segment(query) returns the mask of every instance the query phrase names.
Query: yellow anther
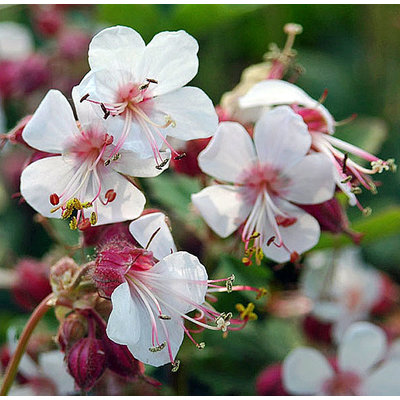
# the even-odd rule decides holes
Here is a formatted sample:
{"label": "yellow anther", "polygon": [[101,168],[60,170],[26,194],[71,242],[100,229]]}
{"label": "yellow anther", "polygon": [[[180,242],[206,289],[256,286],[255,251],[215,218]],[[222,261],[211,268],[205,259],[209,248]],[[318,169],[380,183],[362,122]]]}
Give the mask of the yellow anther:
{"label": "yellow anther", "polygon": [[66,208],[62,213],[62,219],[68,219],[72,214],[73,213],[73,209],[71,208]]}
{"label": "yellow anther", "polygon": [[340,182],[343,183],[347,183],[353,179],[353,176],[352,175],[348,175],[348,176]]}
{"label": "yellow anther", "polygon": [[166,347],[166,343],[165,341],[163,342],[159,345],[158,346],[150,347],[149,350],[151,352],[158,352],[162,350]]}
{"label": "yellow anther", "polygon": [[242,259],[242,263],[248,266],[252,264],[252,261],[247,257],[243,257]]}
{"label": "yellow anther", "polygon": [[367,217],[371,215],[372,213],[372,209],[369,207],[367,207],[363,209],[363,215]]}
{"label": "yellow anther", "polygon": [[362,189],[359,187],[352,187],[350,191],[352,192],[350,193],[356,194],[360,194],[362,193]]}
{"label": "yellow anther", "polygon": [[81,203],[82,208],[84,208],[84,209],[92,207],[92,203],[90,202],[85,202]]}
{"label": "yellow anther", "polygon": [[77,218],[74,216],[73,216],[69,224],[70,229],[72,230],[76,230],[77,228]]}
{"label": "yellow anther", "polygon": [[259,288],[258,293],[256,297],[257,300],[263,297],[267,294],[267,290],[264,288]]}
{"label": "yellow anther", "polygon": [[391,172],[396,172],[397,170],[397,165],[395,163],[395,159],[391,158],[386,161],[386,163],[388,166]]}
{"label": "yellow anther", "polygon": [[249,303],[245,308],[242,304],[238,303],[240,304],[236,304],[236,308],[240,314],[240,318],[243,320],[248,320],[252,321],[257,319],[259,317],[253,312],[255,308],[255,307],[253,303]]}
{"label": "yellow anther", "polygon": [[174,372],[177,372],[179,368],[180,364],[180,360],[175,360],[172,364],[172,370],[170,371]]}
{"label": "yellow anther", "polygon": [[169,126],[169,125],[174,128],[176,127],[176,122],[174,121],[170,115],[166,115],[165,118],[166,124],[164,125]]}
{"label": "yellow anther", "polygon": [[254,232],[250,237],[249,239],[251,240],[252,239],[258,238],[260,235],[260,233],[258,232]]}
{"label": "yellow anther", "polygon": [[199,343],[195,346],[199,349],[204,349],[205,347],[205,342],[201,342]]}
{"label": "yellow anther", "polygon": [[96,212],[92,212],[90,217],[90,221],[91,225],[95,225],[97,223],[98,219],[97,214]]}

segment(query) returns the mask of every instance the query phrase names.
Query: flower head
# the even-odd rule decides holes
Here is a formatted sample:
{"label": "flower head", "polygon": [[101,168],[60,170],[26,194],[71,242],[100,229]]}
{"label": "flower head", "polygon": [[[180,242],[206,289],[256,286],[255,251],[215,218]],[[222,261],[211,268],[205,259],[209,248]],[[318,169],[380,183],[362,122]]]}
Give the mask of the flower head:
{"label": "flower head", "polygon": [[[123,221],[137,217],[142,212],[145,202],[144,195],[128,180],[128,176],[147,177],[158,175],[161,171],[155,168],[154,159],[140,160],[131,152],[122,150],[116,153],[114,139],[106,130],[89,104],[80,104],[75,88],[72,95],[80,122],[76,122],[69,103],[59,91],[50,90],[23,131],[23,138],[30,147],[55,155],[34,162],[24,169],[21,176],[21,193],[28,203],[36,210],[46,217],[69,219],[71,229],[85,229],[93,225]],[[112,162],[108,160],[113,153]]]}
{"label": "flower head", "polygon": [[381,395],[398,395],[400,391],[400,384],[397,378],[400,362],[396,357],[385,359],[388,350],[387,341],[383,330],[368,322],[357,322],[350,326],[341,340],[338,351],[338,367],[336,372],[331,366],[324,356],[317,350],[307,347],[301,347],[294,350],[287,356],[283,364],[283,381],[284,387],[290,394],[303,395]]}
{"label": "flower head", "polygon": [[246,244],[248,259],[255,252],[257,260],[261,259],[264,252],[269,258],[279,262],[289,261],[316,244],[319,238],[320,231],[318,222],[311,216],[291,203],[313,204],[325,201],[332,197],[334,192],[334,181],[332,175],[332,168],[326,156],[319,154],[306,155],[310,151],[311,138],[302,119],[288,107],[279,107],[264,114],[255,125],[254,134],[254,144],[245,129],[237,123],[227,122],[221,123],[217,132],[206,149],[199,156],[199,165],[204,172],[222,181],[235,183],[232,185],[219,184],[211,186],[192,196],[192,201],[210,227],[221,237],[227,237],[243,223],[242,239]]}
{"label": "flower head", "polygon": [[[307,125],[312,138],[312,151],[326,154],[335,168],[335,180],[337,185],[349,198],[350,205],[356,205],[367,214],[371,211],[367,208],[362,208],[355,195],[361,192],[360,185],[374,193],[376,192],[376,187],[370,175],[389,169],[395,171],[396,167],[393,159],[385,161],[353,145],[333,136],[337,123],[327,109],[318,101],[314,100],[298,87],[288,82],[280,80],[271,79],[260,82],[252,87],[239,101],[241,108],[245,110],[251,110],[260,113],[265,109],[280,105],[290,105],[295,112],[299,114]],[[353,155],[367,161],[371,164],[370,170],[358,164],[350,158],[349,154]]]}
{"label": "flower head", "polygon": [[217,125],[217,117],[211,101],[202,90],[192,87],[182,87],[196,75],[198,67],[198,45],[195,39],[183,31],[173,32],[164,32],[157,34],[147,46],[139,34],[131,28],[118,26],[102,30],[94,37],[89,47],[89,62],[91,70],[79,85],[79,89],[82,100],[92,103],[105,119],[111,134],[118,139],[114,154],[123,147],[136,152],[143,158],[153,156],[160,167],[166,162],[159,150],[163,145],[168,146],[175,157],[180,158],[180,154],[175,151],[166,140],[167,135],[186,140],[208,137],[214,133]]}
{"label": "flower head", "polygon": [[[249,312],[240,319],[232,318],[232,313],[219,313],[205,299],[212,292],[240,290],[257,290],[252,288],[232,286],[233,277],[210,281],[204,267],[195,256],[183,251],[177,251],[163,213],[152,213],[141,217],[130,224],[130,232],[143,248],[138,248],[127,242],[112,256],[112,249],[107,245],[99,249],[94,276],[97,285],[104,293],[110,293],[113,307],[107,326],[107,333],[110,339],[119,344],[126,345],[135,358],[147,364],[158,366],[171,362],[174,372],[179,366],[179,361],[175,359],[185,333],[199,350],[204,347],[204,343],[197,343],[190,333],[208,329],[225,332],[229,329],[239,329],[255,316],[254,312]],[[194,329],[185,326],[184,320],[198,328]],[[196,310],[197,314],[192,317],[186,314]],[[218,286],[221,282],[226,285]]]}

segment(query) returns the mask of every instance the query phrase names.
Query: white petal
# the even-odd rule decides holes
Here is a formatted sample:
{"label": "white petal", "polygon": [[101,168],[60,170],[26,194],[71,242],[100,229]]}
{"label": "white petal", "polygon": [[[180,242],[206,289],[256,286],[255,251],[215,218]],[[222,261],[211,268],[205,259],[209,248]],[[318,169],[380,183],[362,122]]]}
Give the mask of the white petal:
{"label": "white petal", "polygon": [[[154,317],[154,320],[160,344],[168,340],[171,346],[172,357],[175,358],[183,339],[184,333],[181,318],[175,315],[171,315],[171,319],[165,321],[158,318],[158,312],[149,296],[142,290],[141,294],[138,293],[138,289],[133,283],[131,289],[126,282],[115,289],[112,295],[113,310],[110,316],[107,328],[107,333],[110,338],[117,343],[126,345],[136,359],[144,363],[156,366],[160,366],[169,363],[170,359],[167,346],[163,350],[156,352],[152,352],[148,349],[154,346],[152,342],[152,319],[150,311]],[[143,300],[143,296],[150,309],[149,311]],[[163,311],[167,314],[167,310],[161,306]]]}
{"label": "white petal", "polygon": [[256,158],[256,155],[253,143],[247,131],[239,124],[235,122],[223,122],[218,127],[217,131],[206,148],[200,153],[198,159],[199,165],[203,172],[216,178],[225,181],[230,182],[243,183],[240,176],[244,170],[252,165]]}
{"label": "white petal", "polygon": [[122,150],[119,151],[120,157],[117,161],[113,161],[111,165],[113,169],[123,174],[128,175],[134,177],[152,177],[157,176],[169,167],[169,161],[171,157],[171,153],[169,149],[166,151],[161,151],[160,153],[163,160],[168,159],[168,161],[161,170],[156,168],[157,165],[154,157],[146,158],[141,158],[138,154],[131,151]]}
{"label": "white petal", "polygon": [[325,381],[332,377],[334,373],[331,366],[322,354],[318,351],[312,348],[303,347],[294,350],[285,358],[283,365],[283,384],[285,388],[290,394],[301,395],[312,395],[320,392]]}
{"label": "white petal", "polygon": [[382,329],[368,322],[358,322],[351,325],[351,326],[346,332],[340,344],[338,354],[338,362],[341,370],[346,371],[353,371],[362,374],[364,373],[383,358],[387,348],[387,342],[385,334]]}
{"label": "white petal", "polygon": [[251,206],[242,199],[237,188],[227,185],[215,185],[206,188],[196,194],[192,194],[191,198],[194,205],[200,213],[208,225],[221,237],[226,237],[233,233],[244,221],[251,211]]}
{"label": "white petal", "polygon": [[300,204],[314,204],[321,203],[330,199],[333,197],[336,185],[334,180],[333,167],[328,158],[323,154],[316,153],[307,156],[287,170],[285,170],[284,175],[289,178],[291,182],[283,196],[288,200]]}
{"label": "white petal", "polygon": [[[132,235],[135,239],[143,248],[146,247],[151,237],[154,236],[147,250],[152,251],[155,258],[159,260],[177,250],[170,230],[166,222],[166,216],[162,213],[158,212],[147,214],[131,222],[129,229]],[[155,236],[152,235],[159,229]]]}
{"label": "white petal", "polygon": [[341,304],[331,301],[316,301],[312,311],[313,315],[317,316],[319,320],[327,322],[334,322],[340,320],[343,315],[344,311],[345,311]]}
{"label": "white petal", "polygon": [[147,315],[140,314],[135,302],[132,299],[132,294],[129,286],[127,282],[124,282],[115,289],[111,296],[112,307],[112,311],[109,318],[107,326],[107,334],[110,339],[119,344],[132,344],[137,342],[140,337],[141,324],[144,319],[148,318]]}
{"label": "white petal", "polygon": [[26,126],[22,134],[25,141],[34,148],[45,152],[54,153],[62,153],[68,143],[73,137],[73,135],[79,134],[79,132],[71,107],[67,100],[59,90],[50,90],[42,101],[31,119]]}
{"label": "white petal", "polygon": [[80,89],[77,85],[72,90],[72,97],[79,122],[84,126],[89,126],[93,123],[95,124],[99,122],[103,125],[105,124],[103,122],[99,116],[95,111],[93,104],[87,101],[80,102],[82,97]]}
{"label": "white petal", "polygon": [[324,106],[309,96],[300,88],[288,82],[280,80],[265,80],[254,85],[243,97],[239,98],[239,103],[240,107],[245,109],[263,106],[290,105],[295,104],[310,108],[319,110],[327,122],[329,134],[334,132],[334,120],[332,116]]}
{"label": "white petal", "polygon": [[153,267],[151,271],[160,275],[164,282],[162,289],[156,293],[160,298],[164,298],[167,303],[172,306],[171,313],[175,310],[185,314],[195,309],[194,304],[200,304],[204,303],[208,285],[207,282],[208,278],[207,273],[205,268],[195,256],[183,251],[179,251],[165,257]]}
{"label": "white petal", "polygon": [[39,363],[45,376],[47,376],[56,386],[58,395],[65,395],[73,393],[75,390],[75,385],[74,380],[71,375],[67,372],[67,368],[64,360],[65,356],[60,350],[48,351],[50,352],[41,353],[39,356]]}
{"label": "white petal", "polygon": [[308,131],[307,127],[302,118],[287,106],[281,106],[269,111],[265,112],[257,122],[254,131],[254,140],[258,156],[261,162],[267,163],[280,170],[285,170],[299,162],[306,154],[309,150],[311,145],[311,136]]}
{"label": "white petal", "polygon": [[89,46],[89,63],[92,70],[96,70],[105,68],[114,69],[119,69],[123,67],[131,71],[143,53],[145,48],[145,44],[139,33],[128,27],[122,26],[114,26],[103,30],[96,35],[92,40]]}
{"label": "white petal", "polygon": [[388,357],[400,360],[400,339],[396,339],[391,343],[390,348],[388,353]]}
{"label": "white petal", "polygon": [[[124,177],[112,170],[107,170],[107,167],[102,167],[101,170],[100,177],[102,186],[101,193],[102,198],[105,199],[105,195],[108,190],[113,189],[116,193],[116,197],[114,201],[104,206],[104,205],[96,201],[98,213],[98,225],[120,222],[137,218],[143,211],[146,200],[142,192],[138,189]],[[88,199],[94,198],[95,192],[93,189],[88,191],[87,196]]]}
{"label": "white petal", "polygon": [[400,360],[391,360],[386,362],[385,362],[376,370],[369,376],[365,379],[361,387],[360,395],[369,396],[400,396],[400,378],[399,380]]}
{"label": "white petal", "polygon": [[22,195],[29,205],[42,215],[49,218],[60,218],[61,214],[60,210],[53,213],[50,212],[53,207],[50,202],[50,195],[54,193],[62,193],[72,178],[74,173],[74,165],[66,158],[62,156],[53,156],[36,161],[25,168],[21,175],[21,181],[20,190]]}
{"label": "white petal", "polygon": [[[317,244],[320,236],[320,227],[318,221],[305,211],[285,201],[281,201],[277,203],[279,208],[290,216],[297,218],[296,222],[288,227],[279,226],[280,233],[285,244],[291,252],[296,251],[299,255],[313,247]],[[278,247],[273,244],[269,246],[263,245],[264,254],[271,259],[278,262],[286,262],[290,260],[290,253],[282,247]],[[267,230],[270,235],[264,235],[268,238],[275,234],[270,226]]]}
{"label": "white petal", "polygon": [[159,95],[170,92],[183,86],[194,78],[198,69],[198,57],[197,59],[198,46],[197,41],[183,30],[175,32],[162,32],[154,36],[150,43],[146,47],[143,57],[139,61],[135,71],[135,75],[139,83],[143,82],[147,79],[154,79],[159,82],[155,86],[152,92],[153,95]]}
{"label": "white petal", "polygon": [[211,100],[201,89],[193,87],[184,87],[169,93],[154,98],[153,103],[154,108],[151,114],[151,119],[162,126],[166,122],[165,118],[166,114],[170,116],[175,123],[174,126],[171,125],[163,131],[164,134],[184,140],[189,140],[210,137],[215,133],[218,123],[218,118]]}

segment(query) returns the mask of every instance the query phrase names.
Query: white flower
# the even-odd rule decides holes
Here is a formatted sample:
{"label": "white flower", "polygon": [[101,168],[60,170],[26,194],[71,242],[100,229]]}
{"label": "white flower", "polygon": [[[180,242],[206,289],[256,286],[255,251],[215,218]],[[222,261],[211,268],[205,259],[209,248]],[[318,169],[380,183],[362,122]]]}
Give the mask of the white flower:
{"label": "white flower", "polygon": [[33,51],[34,47],[34,43],[33,38],[29,30],[24,25],[9,21],[0,23],[0,60],[16,61],[27,58]]}
{"label": "white flower", "polygon": [[50,90],[23,131],[23,138],[32,147],[52,155],[34,162],[24,169],[21,176],[21,194],[34,209],[46,217],[63,218],[71,218],[71,229],[84,229],[93,224],[105,224],[137,218],[144,208],[145,197],[123,174],[130,176],[147,177],[158,175],[161,171],[157,169],[153,159],[138,159],[132,152],[122,151],[114,155],[113,160],[109,162],[109,155],[114,152],[115,147],[112,136],[108,135],[100,120],[93,111],[89,104],[81,104],[74,88],[73,97],[79,119],[77,123],[67,99],[58,91]]}
{"label": "white flower", "polygon": [[203,91],[194,87],[182,87],[194,78],[198,69],[198,45],[195,39],[184,31],[158,33],[147,46],[139,34],[131,28],[120,26],[103,29],[94,37],[89,48],[89,62],[91,70],[78,87],[83,100],[90,101],[106,120],[109,132],[119,139],[114,152],[119,152],[121,147],[137,152],[143,159],[153,155],[159,165],[163,165],[165,159],[160,155],[159,150],[163,144],[168,147],[177,158],[182,157],[169,144],[166,139],[167,135],[184,140],[209,137],[214,133],[217,126],[218,119],[211,101]]}
{"label": "white flower", "polygon": [[388,351],[387,341],[384,331],[378,327],[368,322],[356,322],[346,331],[338,349],[338,372],[334,370],[324,356],[317,350],[307,347],[301,347],[294,350],[285,358],[283,365],[283,383],[285,388],[290,394],[299,395],[360,395],[369,396],[400,395],[400,381],[397,376],[400,368],[400,360],[395,358],[385,358]]}
{"label": "white flower", "polygon": [[[245,129],[237,123],[229,122],[221,123],[217,132],[207,147],[199,156],[199,167],[206,173],[221,181],[232,182],[235,186],[222,184],[211,186],[192,196],[192,201],[210,227],[221,237],[227,237],[246,221],[242,234],[249,256],[255,250],[257,260],[261,254],[261,250],[270,258],[279,262],[284,262],[314,246],[318,241],[320,233],[318,222],[309,214],[292,204],[316,204],[330,199],[334,193],[334,184],[331,165],[325,155],[317,154],[307,155],[310,149],[311,139],[306,126],[300,117],[288,107],[283,106],[267,112],[257,121],[254,131],[254,144]],[[254,238],[254,246],[249,245]]]}
{"label": "white flower", "polygon": [[312,314],[320,320],[326,322],[333,323],[333,336],[336,341],[340,340],[348,326],[355,321],[366,319],[373,308],[383,296],[384,284],[381,274],[363,262],[358,248],[348,248],[333,256],[332,252],[322,251],[313,253],[306,259],[306,268],[302,277],[302,285],[304,293],[313,300],[314,304]]}
{"label": "white flower", "polygon": [[[244,96],[239,99],[240,108],[248,111],[253,110],[256,114],[277,105],[289,105],[301,116],[307,124],[312,138],[312,151],[320,152],[327,155],[335,168],[335,178],[337,186],[348,196],[351,205],[357,205],[362,211],[368,212],[360,204],[355,195],[360,192],[360,188],[354,185],[354,179],[369,191],[376,192],[376,187],[369,175],[382,172],[384,170],[395,170],[394,160],[382,161],[377,157],[349,143],[343,141],[333,136],[337,124],[327,109],[319,102],[313,99],[298,87],[288,82],[273,79],[260,82],[253,86]],[[363,167],[349,158],[347,154],[352,154],[371,163],[371,169]]]}
{"label": "white flower", "polygon": [[[188,320],[199,328],[226,331],[230,323],[243,326],[244,321],[230,320],[232,313],[219,313],[204,301],[210,283],[213,291],[227,291],[227,287],[222,287],[212,284],[216,282],[232,282],[232,278],[209,281],[206,270],[196,257],[184,251],[177,252],[168,226],[165,221],[165,215],[161,213],[152,213],[141,217],[130,224],[130,231],[133,236],[144,249],[132,248],[125,251],[135,251],[135,260],[130,264],[125,264],[124,281],[112,292],[111,299],[113,307],[107,326],[107,334],[111,340],[119,344],[126,345],[135,358],[147,364],[158,366],[171,362],[174,371],[179,367],[179,361],[175,359],[185,333],[200,350],[204,347],[204,343],[196,343],[190,333],[192,329],[186,328],[183,321]],[[200,314],[191,317],[186,314],[197,309]],[[105,266],[105,260],[99,261]],[[113,256],[114,264],[117,257]]]}

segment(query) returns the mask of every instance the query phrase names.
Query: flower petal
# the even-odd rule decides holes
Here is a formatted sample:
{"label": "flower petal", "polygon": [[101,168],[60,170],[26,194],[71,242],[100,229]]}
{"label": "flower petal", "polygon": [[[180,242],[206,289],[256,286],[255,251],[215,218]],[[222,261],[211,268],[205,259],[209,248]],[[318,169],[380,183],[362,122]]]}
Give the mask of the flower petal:
{"label": "flower petal", "polygon": [[60,91],[51,89],[42,101],[31,119],[26,126],[22,134],[25,141],[32,147],[45,152],[54,153],[62,153],[65,149],[68,143],[73,137],[73,135],[79,134],[79,132],[71,107],[67,100]]}
{"label": "flower petal", "polygon": [[351,325],[351,326],[345,333],[340,344],[338,354],[338,362],[339,366],[342,371],[352,371],[361,374],[363,374],[383,358],[387,348],[387,342],[385,334],[382,329],[368,322],[358,322]]}
{"label": "flower petal", "polygon": [[148,317],[145,315],[141,315],[136,305],[132,300],[132,294],[129,286],[127,282],[124,282],[115,289],[111,296],[112,307],[112,311],[109,317],[107,328],[107,336],[116,343],[124,345],[129,343],[132,344],[138,342],[140,336],[141,322]]}
{"label": "flower petal", "polygon": [[157,165],[154,157],[146,158],[140,158],[138,154],[131,151],[122,150],[119,151],[120,157],[118,160],[112,162],[112,168],[117,171],[123,174],[134,177],[154,177],[159,175],[169,167],[170,157],[171,159],[171,153],[169,149],[160,152],[162,159],[169,160],[161,169],[156,168]]}
{"label": "flower petal", "polygon": [[167,346],[162,350],[157,352],[151,352],[149,348],[154,347],[158,342],[152,343],[153,331],[153,326],[156,328],[159,345],[165,341],[170,341],[172,357],[175,358],[183,339],[184,333],[181,318],[175,315],[171,315],[171,319],[166,321],[162,320],[157,317],[158,313],[153,302],[145,292],[133,283],[131,288],[127,283],[123,283],[115,289],[111,297],[113,309],[110,315],[107,327],[107,334],[110,339],[117,343],[126,345],[134,357],[141,362],[155,366],[160,366],[170,362],[170,358]]}
{"label": "flower petal", "polygon": [[99,117],[99,115],[95,111],[94,106],[90,102],[86,101],[81,102],[82,95],[78,86],[74,86],[72,90],[72,97],[79,122],[85,127],[95,123],[100,122],[103,126],[104,124]]}
{"label": "flower petal", "polygon": [[[165,257],[153,267],[152,272],[160,275],[164,282],[163,286],[161,291],[157,291],[158,296],[165,299],[167,303],[175,309],[184,314],[188,313],[196,308],[193,304],[202,304],[204,303],[208,285],[207,281],[208,277],[205,267],[200,262],[197,257],[184,251],[179,251]],[[171,314],[174,311],[171,307]]]}
{"label": "flower petal", "polygon": [[320,392],[325,381],[333,376],[334,373],[331,366],[323,355],[318,351],[312,348],[303,347],[293,350],[286,358],[283,363],[283,384],[285,388],[289,393],[297,395],[312,395]]}
{"label": "flower petal", "polygon": [[[107,170],[107,167],[101,167],[100,176],[102,186],[100,196],[104,199],[107,191],[113,189],[116,193],[116,197],[114,201],[106,205],[96,201],[98,216],[98,225],[120,222],[137,218],[143,211],[146,200],[142,192],[124,177],[112,170]],[[93,199],[97,191],[93,190],[95,186],[89,187],[85,198]]]}
{"label": "flower petal", "polygon": [[200,153],[198,159],[199,165],[203,172],[218,179],[229,182],[242,183],[241,176],[242,172],[254,162],[256,158],[254,146],[250,137],[246,130],[239,124],[235,122],[223,122],[218,127],[217,131],[206,148]]}
{"label": "flower petal", "polygon": [[23,171],[21,175],[21,181],[20,190],[22,195],[29,205],[42,215],[48,218],[61,218],[61,210],[51,213],[52,206],[50,202],[50,195],[54,193],[62,193],[67,185],[72,179],[74,172],[74,165],[66,158],[62,156],[54,156],[41,159],[27,166]]}
{"label": "flower petal", "polygon": [[153,79],[158,82],[151,93],[155,96],[170,92],[183,86],[194,78],[198,69],[198,57],[197,59],[198,46],[197,41],[189,34],[182,30],[174,32],[162,32],[154,36],[150,43],[146,47],[143,57],[139,60],[135,69],[135,76],[138,80],[138,83],[144,82],[148,79]]}
{"label": "flower petal", "polygon": [[367,396],[400,396],[400,381],[398,377],[399,372],[400,368],[400,360],[390,360],[385,362],[376,370],[372,374],[366,378],[362,384],[360,391],[360,395]]}
{"label": "flower petal", "polygon": [[323,154],[319,154],[315,153],[307,156],[284,172],[285,177],[289,178],[291,182],[283,196],[288,200],[300,204],[314,204],[321,203],[330,199],[333,197],[336,186],[333,173],[334,173],[333,167],[328,158]]}
{"label": "flower petal", "polygon": [[132,235],[135,239],[142,247],[146,247],[148,244],[150,239],[152,238],[151,242],[148,248],[148,250],[152,251],[154,256],[157,260],[161,260],[164,257],[171,254],[171,252],[176,252],[176,247],[169,227],[166,222],[166,217],[163,213],[157,212],[144,215],[130,223],[129,229]]}
{"label": "flower petal", "polygon": [[218,123],[218,117],[212,102],[206,94],[201,89],[194,87],[184,87],[163,95],[155,97],[153,101],[153,108],[151,118],[155,122],[161,125],[165,124],[165,119],[166,115],[170,116],[174,122],[174,126],[171,125],[163,131],[164,134],[184,140],[189,140],[210,137],[215,133]]}
{"label": "flower petal", "polygon": [[89,64],[92,70],[96,70],[105,68],[114,69],[119,69],[123,67],[129,70],[133,70],[135,64],[144,52],[145,44],[139,33],[129,27],[121,26],[116,26],[104,29],[94,36],[89,46]]}
{"label": "flower petal", "polygon": [[206,188],[196,194],[192,194],[191,198],[194,205],[200,213],[208,225],[221,237],[227,237],[232,233],[242,224],[249,214],[251,210],[251,206],[242,199],[237,188],[227,185],[215,185]]}
{"label": "flower petal", "polygon": [[[315,246],[318,242],[320,235],[320,228],[317,220],[309,214],[301,209],[283,200],[275,202],[279,208],[288,215],[297,219],[295,223],[287,227],[279,226],[279,230],[285,245],[290,251],[287,250],[283,247],[278,247],[273,244],[263,246],[263,251],[266,256],[271,259],[278,262],[286,262],[290,260],[290,252],[296,251],[299,255]],[[275,234],[268,223],[267,232],[271,232],[265,235],[266,239]]]}
{"label": "flower petal", "polygon": [[280,80],[271,80],[273,79],[260,82],[254,85],[243,97],[239,98],[239,103],[240,107],[245,109],[263,106],[268,107],[279,105],[290,105],[294,104],[303,106],[305,107],[319,110],[327,122],[329,134],[334,132],[334,119],[327,109],[317,101],[311,98],[308,94],[298,87],[288,82]]}
{"label": "flower petal", "polygon": [[302,118],[287,106],[280,106],[264,113],[257,122],[254,129],[254,141],[258,156],[261,162],[267,163],[281,170],[286,170],[300,161],[306,155],[310,148],[311,144],[311,136],[308,131],[307,127]]}

